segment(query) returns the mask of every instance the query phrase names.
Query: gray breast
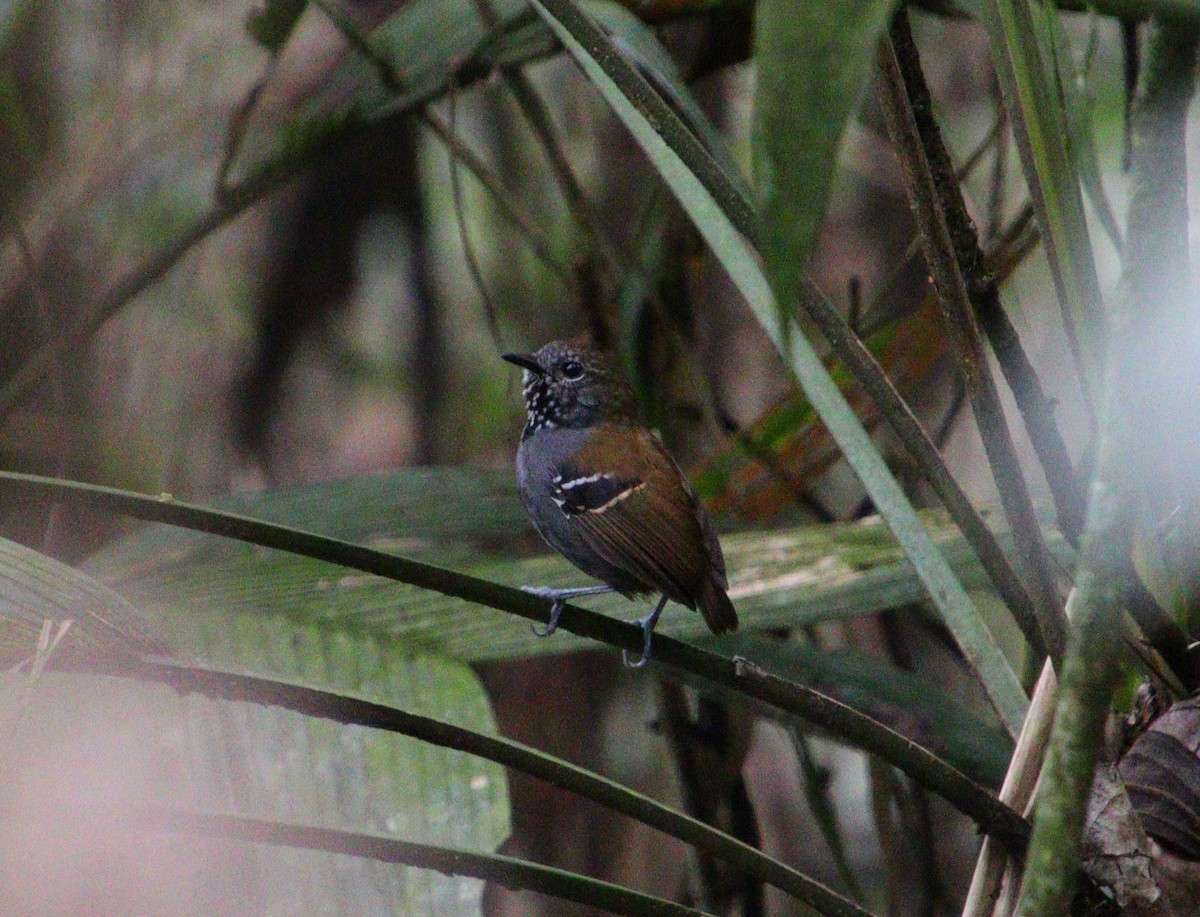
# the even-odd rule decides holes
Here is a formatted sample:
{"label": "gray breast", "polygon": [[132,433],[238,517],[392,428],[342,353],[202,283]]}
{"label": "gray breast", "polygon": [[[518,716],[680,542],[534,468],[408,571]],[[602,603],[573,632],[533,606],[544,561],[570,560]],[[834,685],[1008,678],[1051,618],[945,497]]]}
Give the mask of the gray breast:
{"label": "gray breast", "polygon": [[562,465],[571,463],[591,432],[587,429],[569,428],[543,429],[523,439],[517,454],[517,476],[520,491],[528,513],[539,533],[548,544],[586,573],[612,586],[622,593],[630,594],[648,591],[645,585],[624,570],[613,565],[597,554],[580,536],[571,521],[554,499],[553,482]]}

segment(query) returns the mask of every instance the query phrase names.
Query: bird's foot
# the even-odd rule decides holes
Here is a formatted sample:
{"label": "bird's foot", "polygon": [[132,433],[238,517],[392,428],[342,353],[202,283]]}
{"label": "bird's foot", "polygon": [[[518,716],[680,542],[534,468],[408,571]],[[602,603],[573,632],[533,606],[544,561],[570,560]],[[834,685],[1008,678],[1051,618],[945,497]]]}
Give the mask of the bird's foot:
{"label": "bird's foot", "polygon": [[627,668],[636,669],[643,667],[648,663],[651,657],[653,633],[657,622],[667,601],[667,596],[663,595],[653,612],[632,622],[642,628],[644,642],[641,656],[635,661],[631,661],[629,650],[622,650],[623,663]]}
{"label": "bird's foot", "polygon": [[612,588],[606,585],[555,589],[551,587],[533,586],[524,585],[521,590],[535,596],[552,599],[552,604],[550,618],[545,628],[539,629],[535,624],[531,624],[531,630],[537,637],[548,637],[556,631],[567,600],[581,596],[601,594],[611,592]]}
{"label": "bird's foot", "polygon": [[535,624],[531,623],[530,628],[533,634],[540,638],[551,636],[557,630],[560,618],[565,606],[565,600],[556,596],[553,600],[550,617],[547,624],[544,628],[540,628]]}

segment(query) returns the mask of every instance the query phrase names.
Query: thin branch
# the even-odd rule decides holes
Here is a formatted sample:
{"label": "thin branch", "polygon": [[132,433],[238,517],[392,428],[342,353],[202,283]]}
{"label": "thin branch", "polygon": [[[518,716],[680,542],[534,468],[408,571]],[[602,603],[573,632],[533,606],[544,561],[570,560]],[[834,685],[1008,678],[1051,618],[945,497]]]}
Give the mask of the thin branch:
{"label": "thin branch", "polygon": [[961,369],[1006,516],[1016,536],[1016,544],[1045,648],[1053,660],[1062,660],[1067,629],[1053,563],[1030,497],[986,356],[982,335],[976,322],[967,276],[978,282],[982,274],[982,256],[936,122],[904,8],[899,9],[893,21],[890,43],[881,49],[881,99],[897,157],[906,176],[906,189],[922,234],[926,255]]}
{"label": "thin branch", "polygon": [[[726,658],[664,635],[655,636],[655,661],[709,687],[729,689],[743,699],[814,723],[846,743],[881,756],[927,788],[942,796],[1014,850],[1022,850],[1029,826],[1021,816],[999,802],[992,793],[920,745],[870,717],[811,688],[774,676],[741,657]],[[164,497],[154,498],[118,489],[11,472],[0,472],[0,479],[12,489],[50,499],[67,499],[103,511],[203,531],[344,566],[504,611],[543,624],[549,619],[549,602],[521,590],[371,548],[238,515],[216,511]],[[643,637],[640,627],[568,604],[561,615],[561,629],[623,649],[640,650]]]}

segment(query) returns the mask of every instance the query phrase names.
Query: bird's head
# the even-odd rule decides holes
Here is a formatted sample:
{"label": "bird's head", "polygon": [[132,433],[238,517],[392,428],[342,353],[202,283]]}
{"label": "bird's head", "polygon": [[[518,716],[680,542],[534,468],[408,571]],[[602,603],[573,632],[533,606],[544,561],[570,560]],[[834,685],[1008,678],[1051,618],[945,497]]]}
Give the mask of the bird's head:
{"label": "bird's head", "polygon": [[525,436],[542,429],[586,427],[607,419],[632,418],[636,411],[632,389],[623,377],[614,370],[609,359],[584,337],[570,340],[549,342],[533,354],[504,354],[503,359],[524,369],[524,394],[528,418]]}

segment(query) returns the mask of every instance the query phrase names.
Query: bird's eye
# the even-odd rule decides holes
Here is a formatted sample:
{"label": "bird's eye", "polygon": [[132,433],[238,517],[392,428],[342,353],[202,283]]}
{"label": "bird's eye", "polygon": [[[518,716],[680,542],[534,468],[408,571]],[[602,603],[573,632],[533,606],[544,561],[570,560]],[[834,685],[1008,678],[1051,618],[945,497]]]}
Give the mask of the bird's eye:
{"label": "bird's eye", "polygon": [[584,368],[580,362],[574,360],[570,360],[565,363],[562,368],[562,374],[565,380],[576,381],[582,378],[584,374]]}

